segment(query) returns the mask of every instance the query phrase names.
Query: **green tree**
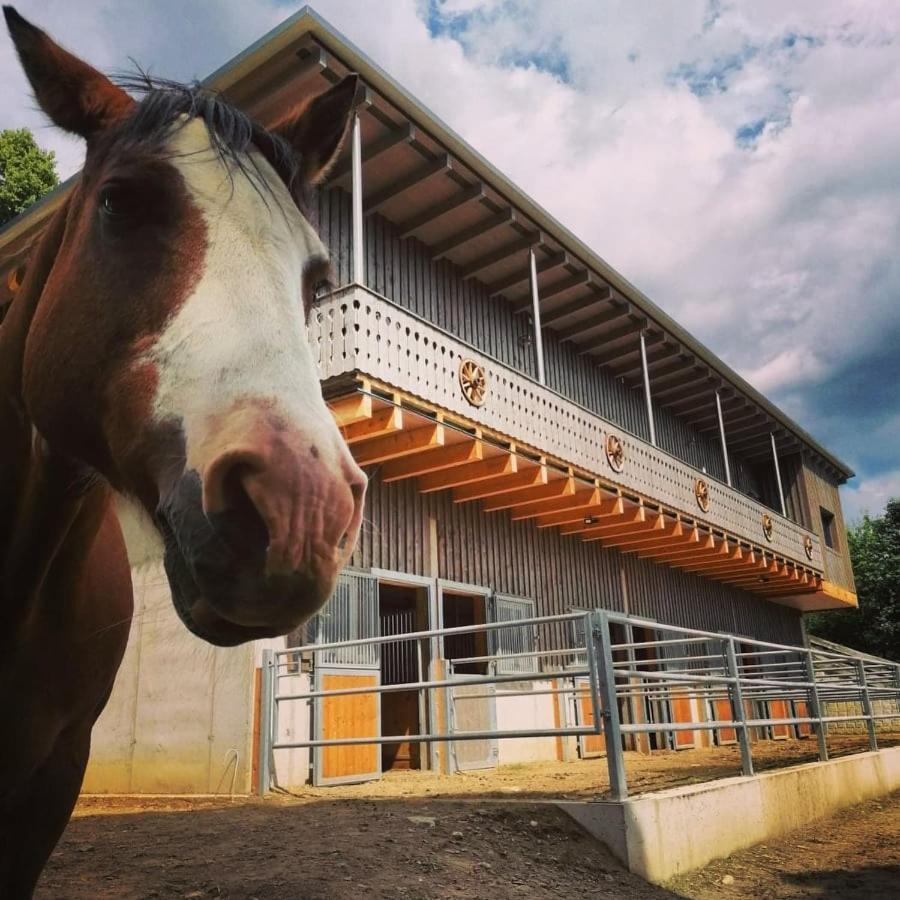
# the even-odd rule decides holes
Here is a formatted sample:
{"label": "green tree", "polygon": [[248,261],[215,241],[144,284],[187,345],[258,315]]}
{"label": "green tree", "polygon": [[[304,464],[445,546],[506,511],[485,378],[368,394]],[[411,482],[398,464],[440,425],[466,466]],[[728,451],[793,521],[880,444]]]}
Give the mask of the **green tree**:
{"label": "green tree", "polygon": [[894,660],[900,660],[900,497],[888,501],[883,515],[873,518],[867,515],[854,527],[848,530],[848,542],[857,588],[859,609],[815,614],[807,618],[808,633],[866,652]]}
{"label": "green tree", "polygon": [[0,226],[22,212],[59,183],[56,168],[55,154],[51,151],[44,151],[37,144],[31,132],[28,128],[0,130]]}

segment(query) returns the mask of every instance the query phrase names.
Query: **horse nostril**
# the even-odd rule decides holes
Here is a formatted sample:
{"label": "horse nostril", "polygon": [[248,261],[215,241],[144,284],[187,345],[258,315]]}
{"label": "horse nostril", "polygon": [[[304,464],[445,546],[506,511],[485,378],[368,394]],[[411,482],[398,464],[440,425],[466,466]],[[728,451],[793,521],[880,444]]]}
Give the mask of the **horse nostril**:
{"label": "horse nostril", "polygon": [[338,549],[343,550],[345,549],[348,543],[349,539],[349,534],[345,531],[338,542]]}

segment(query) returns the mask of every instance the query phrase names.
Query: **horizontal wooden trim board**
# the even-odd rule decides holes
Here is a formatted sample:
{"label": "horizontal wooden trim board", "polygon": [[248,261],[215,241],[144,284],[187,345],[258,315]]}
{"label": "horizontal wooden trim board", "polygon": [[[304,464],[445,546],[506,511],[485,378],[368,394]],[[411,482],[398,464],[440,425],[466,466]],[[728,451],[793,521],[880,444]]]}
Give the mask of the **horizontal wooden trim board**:
{"label": "horizontal wooden trim board", "polygon": [[609,547],[745,590],[777,602],[803,609],[856,606],[855,594],[828,582],[800,561],[783,558],[762,547],[659,504],[654,498],[632,495],[591,473],[577,471],[530,448],[517,446],[507,439],[453,413],[433,407],[381,384],[364,379],[328,402],[354,457],[363,466],[378,466],[384,482],[415,478],[419,492],[451,491],[454,503],[480,502],[485,512],[506,512],[515,520],[531,520],[536,528],[556,528],[565,535]]}

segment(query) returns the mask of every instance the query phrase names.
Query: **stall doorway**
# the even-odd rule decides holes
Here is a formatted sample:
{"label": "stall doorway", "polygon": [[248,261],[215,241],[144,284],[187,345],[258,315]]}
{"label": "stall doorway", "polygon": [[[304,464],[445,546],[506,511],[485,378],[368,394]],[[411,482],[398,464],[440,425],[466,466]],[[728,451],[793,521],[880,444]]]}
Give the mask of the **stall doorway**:
{"label": "stall doorway", "polygon": [[[421,587],[384,583],[379,583],[379,608],[380,632],[382,636],[404,634],[427,629],[427,590]],[[381,663],[381,683],[385,686],[423,681],[427,672],[427,642],[422,642],[421,655],[416,640],[382,644]],[[423,693],[417,689],[383,693],[381,699],[381,734],[386,735],[408,735],[420,733],[423,729]],[[399,769],[417,769],[422,767],[422,746],[417,743],[404,742],[399,744],[386,744],[382,746],[382,770]]]}

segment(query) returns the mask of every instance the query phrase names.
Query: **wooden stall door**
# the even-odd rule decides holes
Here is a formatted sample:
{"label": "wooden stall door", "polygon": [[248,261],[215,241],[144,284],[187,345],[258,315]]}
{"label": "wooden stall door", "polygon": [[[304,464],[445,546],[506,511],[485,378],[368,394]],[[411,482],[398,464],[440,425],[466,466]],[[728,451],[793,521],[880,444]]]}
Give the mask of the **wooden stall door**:
{"label": "wooden stall door", "polygon": [[[317,698],[315,714],[317,740],[380,736],[380,695],[374,693]],[[314,748],[314,784],[318,786],[360,782],[378,778],[381,774],[381,750],[378,744],[354,744]],[[316,690],[334,690],[379,686],[380,674],[377,670],[323,667],[316,672]]]}
{"label": "wooden stall door", "polygon": [[[579,726],[593,726],[595,722],[594,710],[590,687],[590,681],[586,679],[576,679],[576,692],[574,700],[575,710],[575,720]],[[596,757],[606,752],[605,734],[593,734],[587,735],[581,734],[578,738],[579,757],[584,758]]]}
{"label": "wooden stall door", "polygon": [[[671,693],[670,705],[672,712],[672,721],[676,723],[691,723],[695,721],[691,697],[674,689]],[[674,743],[675,749],[689,749],[696,746],[695,732],[691,730],[674,730]]]}
{"label": "wooden stall door", "polygon": [[[791,717],[787,700],[778,699],[768,701],[768,712],[769,718],[776,719],[785,719]],[[773,725],[771,728],[771,735],[773,740],[786,740],[790,735],[791,726],[787,725]]]}
{"label": "wooden stall door", "polygon": [[[715,698],[711,702],[713,717],[714,721],[733,721],[733,713],[731,700],[727,697],[723,698]],[[715,730],[717,745],[730,745],[736,743],[737,735],[735,728],[723,728]]]}
{"label": "wooden stall door", "polygon": [[[795,700],[793,704],[795,716],[799,718],[807,717],[809,714],[809,707],[807,701],[801,700]],[[814,732],[813,726],[808,723],[804,723],[796,725],[796,733],[798,738],[805,738],[811,736]]]}

